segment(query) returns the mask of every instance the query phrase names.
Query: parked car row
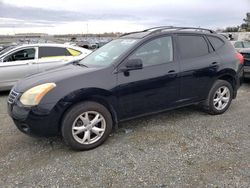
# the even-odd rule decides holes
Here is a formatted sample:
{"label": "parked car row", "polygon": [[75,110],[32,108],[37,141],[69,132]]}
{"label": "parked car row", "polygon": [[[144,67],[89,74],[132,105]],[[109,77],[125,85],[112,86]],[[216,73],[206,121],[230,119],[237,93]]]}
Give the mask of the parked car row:
{"label": "parked car row", "polygon": [[76,42],[67,42],[63,44],[68,44],[81,47],[84,48],[94,50],[103,46],[109,42],[105,41],[101,41],[92,43],[87,41],[80,41]]}
{"label": "parked car row", "polygon": [[[215,115],[224,113],[230,106],[232,99],[236,98],[243,73],[243,56],[235,50],[231,43],[224,37],[211,30],[199,28],[175,27],[159,27],[126,34],[112,41],[93,52],[78,63],[68,65],[28,77],[20,81],[13,87],[8,99],[8,110],[18,129],[26,134],[43,136],[62,135],[66,143],[72,148],[78,150],[85,150],[94,148],[102,144],[108,137],[112,130],[120,122],[133,118],[172,109],[195,104],[199,104],[210,114]],[[2,63],[9,63],[5,60],[28,57],[33,58],[40,58],[41,54],[50,53],[54,50],[40,50],[40,47],[31,47],[30,51],[7,55]],[[68,53],[72,55],[70,50],[66,49]],[[81,50],[70,48],[75,51]]]}
{"label": "parked car row", "polygon": [[30,44],[24,45],[10,46],[1,51],[0,52],[0,72],[1,70],[0,79],[0,91],[11,89],[12,86],[19,80],[29,75],[34,74],[65,65],[73,61],[81,60],[86,56],[92,52],[92,51],[82,48],[70,45],[54,44],[44,43],[46,44]]}
{"label": "parked car row", "polygon": [[13,44],[6,44],[4,45],[0,45],[0,52],[7,48],[11,46],[13,46]]}

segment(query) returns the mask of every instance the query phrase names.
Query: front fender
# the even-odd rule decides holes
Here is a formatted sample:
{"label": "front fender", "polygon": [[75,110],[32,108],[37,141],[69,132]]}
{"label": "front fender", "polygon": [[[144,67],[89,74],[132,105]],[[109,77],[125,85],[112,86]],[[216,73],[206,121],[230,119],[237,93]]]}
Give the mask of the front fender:
{"label": "front fender", "polygon": [[105,106],[110,112],[112,116],[114,124],[116,125],[118,123],[117,106],[117,99],[113,93],[109,91],[103,89],[97,88],[83,88],[85,89],[80,89],[70,93],[63,97],[56,105],[57,106],[63,106],[65,107],[63,115],[69,108],[80,102],[87,101],[94,101],[99,103]]}

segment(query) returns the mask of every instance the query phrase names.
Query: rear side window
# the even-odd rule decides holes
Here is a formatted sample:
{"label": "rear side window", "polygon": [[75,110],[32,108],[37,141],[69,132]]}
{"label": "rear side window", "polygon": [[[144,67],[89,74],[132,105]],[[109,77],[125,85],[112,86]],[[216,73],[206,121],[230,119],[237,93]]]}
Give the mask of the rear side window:
{"label": "rear side window", "polygon": [[39,47],[39,58],[53,57],[64,56],[71,56],[70,52],[65,48],[55,47]]}
{"label": "rear side window", "polygon": [[215,50],[216,50],[222,46],[224,45],[224,41],[223,41],[217,37],[210,36],[206,36],[208,37],[208,39],[212,45],[214,49]]}
{"label": "rear side window", "polygon": [[199,57],[205,55],[209,53],[209,50],[208,45],[206,41],[203,36],[185,35],[179,35],[178,37],[178,41],[180,53],[180,55],[182,59],[189,58]]}
{"label": "rear side window", "polygon": [[242,42],[235,42],[234,45],[235,48],[243,48],[243,46]]}

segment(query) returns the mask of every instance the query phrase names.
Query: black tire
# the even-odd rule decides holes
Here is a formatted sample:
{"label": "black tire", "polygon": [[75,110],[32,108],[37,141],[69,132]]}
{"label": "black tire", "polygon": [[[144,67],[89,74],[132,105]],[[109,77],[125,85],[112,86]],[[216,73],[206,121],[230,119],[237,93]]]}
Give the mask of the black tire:
{"label": "black tire", "polygon": [[[77,104],[69,109],[64,116],[62,122],[61,132],[64,140],[72,149],[81,151],[83,150],[87,150],[92,149],[102,144],[109,136],[112,130],[112,128],[113,124],[111,115],[107,108],[100,104],[95,102],[87,101],[88,102],[84,102]],[[105,120],[106,124],[106,128],[101,138],[95,142],[90,144],[83,144],[78,142],[73,136],[72,131],[72,127],[74,122],[77,117],[87,111],[95,111],[101,114]]]}
{"label": "black tire", "polygon": [[[208,113],[212,115],[216,115],[223,114],[229,107],[231,103],[233,96],[233,90],[232,86],[228,81],[222,80],[217,80],[213,85],[211,89],[210,90],[208,97],[205,104],[205,109]],[[218,89],[222,87],[224,87],[228,88],[230,94],[228,103],[227,104],[223,109],[219,110],[215,107],[214,102],[214,98]]]}

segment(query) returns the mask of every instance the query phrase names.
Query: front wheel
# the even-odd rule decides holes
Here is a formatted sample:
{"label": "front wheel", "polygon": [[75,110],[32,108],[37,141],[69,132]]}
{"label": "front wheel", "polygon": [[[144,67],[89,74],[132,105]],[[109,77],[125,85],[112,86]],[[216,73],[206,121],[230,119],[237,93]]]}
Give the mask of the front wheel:
{"label": "front wheel", "polygon": [[63,118],[61,132],[62,130],[62,135],[65,141],[72,149],[79,150],[85,150],[92,149],[102,144],[108,137],[112,130],[112,119],[111,115],[107,109],[102,105],[98,103],[94,102],[84,102],[72,107],[66,114]]}
{"label": "front wheel", "polygon": [[229,107],[231,103],[233,95],[233,90],[232,85],[228,82],[224,80],[217,80],[212,87],[209,93],[207,101],[207,106],[208,113],[215,115],[224,113]]}

